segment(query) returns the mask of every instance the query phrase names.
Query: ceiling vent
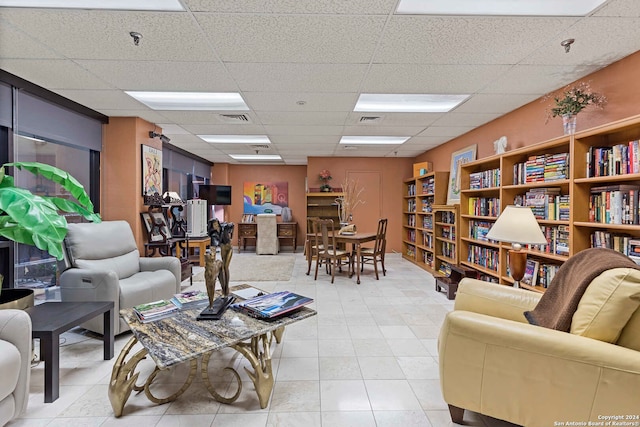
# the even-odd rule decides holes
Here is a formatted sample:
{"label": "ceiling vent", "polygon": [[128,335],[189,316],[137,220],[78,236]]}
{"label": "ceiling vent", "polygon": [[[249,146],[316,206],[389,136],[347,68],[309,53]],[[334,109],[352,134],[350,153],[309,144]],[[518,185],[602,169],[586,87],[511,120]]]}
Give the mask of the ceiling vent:
{"label": "ceiling vent", "polygon": [[254,150],[271,150],[271,145],[269,144],[255,144],[249,146]]}
{"label": "ceiling vent", "polygon": [[350,145],[345,145],[344,148],[344,150],[357,150],[358,148],[358,147]]}
{"label": "ceiling vent", "polygon": [[364,124],[374,124],[379,123],[381,122],[383,117],[381,116],[361,116],[359,120],[359,123]]}
{"label": "ceiling vent", "polygon": [[219,116],[222,121],[226,123],[250,123],[250,121],[249,116],[248,116],[244,114],[220,114]]}

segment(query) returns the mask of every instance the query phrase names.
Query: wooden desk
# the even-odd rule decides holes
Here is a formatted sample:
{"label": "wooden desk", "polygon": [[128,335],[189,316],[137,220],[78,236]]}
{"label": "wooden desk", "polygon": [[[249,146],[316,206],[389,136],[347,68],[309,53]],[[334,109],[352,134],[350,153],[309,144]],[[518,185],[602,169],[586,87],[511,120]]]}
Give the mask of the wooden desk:
{"label": "wooden desk", "polygon": [[[357,284],[360,284],[360,274],[361,252],[361,245],[366,242],[375,241],[377,236],[377,232],[358,232],[354,235],[344,235],[336,234],[335,239],[337,243],[352,244],[352,255],[355,251],[356,261],[356,270]],[[314,237],[314,234],[307,234],[307,245],[310,245]],[[308,258],[310,255],[310,247],[306,247],[305,250]]]}
{"label": "wooden desk", "polygon": [[[277,222],[277,236],[279,240],[292,240],[293,253],[294,251],[295,253],[297,237],[297,222]],[[257,239],[257,223],[238,223],[238,252],[246,248],[246,239]]]}
{"label": "wooden desk", "polygon": [[[186,246],[186,255],[187,259],[191,248],[199,248],[199,265],[203,267],[205,266],[205,256],[206,250],[210,245],[211,241],[211,237],[205,236],[207,237],[196,237],[190,238],[184,243]],[[176,250],[176,255],[178,258],[182,258],[181,252],[183,248],[182,249],[183,244],[178,244],[175,246]]]}

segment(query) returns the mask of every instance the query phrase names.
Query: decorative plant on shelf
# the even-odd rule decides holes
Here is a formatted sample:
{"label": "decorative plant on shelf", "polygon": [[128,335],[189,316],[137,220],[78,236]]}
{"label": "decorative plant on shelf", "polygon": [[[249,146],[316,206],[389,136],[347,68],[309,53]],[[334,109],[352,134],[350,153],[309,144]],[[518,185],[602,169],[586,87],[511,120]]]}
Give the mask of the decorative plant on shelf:
{"label": "decorative plant on shelf", "polygon": [[606,102],[606,97],[600,94],[593,92],[588,82],[581,82],[574,85],[569,85],[564,88],[561,95],[557,95],[549,94],[544,97],[543,100],[553,99],[555,106],[550,108],[547,112],[547,121],[553,117],[562,116],[565,127],[565,133],[571,133],[575,132],[575,116],[584,109],[591,106],[602,109]]}
{"label": "decorative plant on shelf", "polygon": [[[100,216],[94,212],[94,207],[82,184],[66,172],[53,166],[36,162],[16,162],[4,164],[0,168],[0,236],[16,242],[34,246],[47,252],[58,260],[63,260],[63,251],[62,242],[67,233],[67,223],[64,212],[78,214],[93,222],[101,222]],[[76,199],[77,203],[67,199],[59,197],[37,195],[26,189],[15,187],[14,177],[5,174],[5,168],[10,166],[40,176],[60,185],[72,196]]]}
{"label": "decorative plant on shelf", "polygon": [[360,197],[365,187],[359,187],[359,181],[346,179],[345,180],[342,185],[342,189],[343,195],[335,199],[338,205],[339,220],[341,224],[348,224],[352,219],[352,215],[355,208],[359,205],[366,203]]}
{"label": "decorative plant on shelf", "polygon": [[328,183],[332,178],[330,171],[326,169],[324,169],[320,171],[319,177],[323,184],[320,187],[320,191],[325,192],[329,192],[333,189],[332,188]]}

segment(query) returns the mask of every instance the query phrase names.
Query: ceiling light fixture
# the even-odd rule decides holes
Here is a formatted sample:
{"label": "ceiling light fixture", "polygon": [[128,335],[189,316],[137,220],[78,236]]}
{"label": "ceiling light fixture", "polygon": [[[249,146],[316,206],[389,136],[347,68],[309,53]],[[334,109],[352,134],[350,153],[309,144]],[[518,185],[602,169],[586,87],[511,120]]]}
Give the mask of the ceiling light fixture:
{"label": "ceiling light fixture", "polygon": [[198,137],[207,142],[212,143],[223,143],[232,144],[237,143],[260,144],[270,144],[271,142],[268,136],[264,135],[197,135]]}
{"label": "ceiling light fixture", "polygon": [[571,38],[564,40],[559,44],[565,48],[565,53],[569,53],[571,46],[575,41],[575,39]]}
{"label": "ceiling light fixture", "polygon": [[468,98],[471,95],[463,94],[454,95],[450,94],[360,94],[359,98],[354,109],[357,112],[446,112],[450,111]]}
{"label": "ceiling light fixture", "polygon": [[282,160],[280,155],[263,155],[255,154],[257,155],[236,154],[229,154],[230,157],[236,160],[269,160],[273,161]]}
{"label": "ceiling light fixture", "polygon": [[185,10],[179,0],[152,0],[133,2],[130,0],[111,0],[107,1],[101,0],[0,0],[0,7],[40,8],[59,8],[84,9],[132,10],[167,11],[183,11]]}
{"label": "ceiling light fixture", "polygon": [[497,15],[518,16],[586,16],[606,1],[604,0],[520,0],[516,1],[494,0],[485,0],[481,1],[473,0],[426,1],[421,0],[401,0],[396,10],[398,14],[452,15],[476,15],[493,16]]}
{"label": "ceiling light fixture", "polygon": [[156,110],[240,110],[249,111],[248,107],[239,93],[232,92],[226,93],[198,92],[158,92],[136,91],[126,91],[124,92],[146,105],[150,108]]}
{"label": "ceiling light fixture", "polygon": [[407,141],[410,137],[382,136],[342,136],[339,144],[352,145],[397,145],[402,144]]}

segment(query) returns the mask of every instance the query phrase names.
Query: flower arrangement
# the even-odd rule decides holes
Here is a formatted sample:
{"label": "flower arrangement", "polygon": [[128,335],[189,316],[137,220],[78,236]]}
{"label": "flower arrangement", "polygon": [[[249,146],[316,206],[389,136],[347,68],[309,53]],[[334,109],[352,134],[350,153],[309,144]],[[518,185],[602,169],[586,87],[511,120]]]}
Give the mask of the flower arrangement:
{"label": "flower arrangement", "polygon": [[548,118],[552,117],[570,115],[576,115],[587,107],[592,106],[599,108],[603,108],[607,98],[600,94],[593,92],[588,82],[581,82],[573,86],[569,85],[564,88],[561,96],[548,94],[544,99],[553,98],[555,105],[548,112]]}
{"label": "flower arrangement", "polygon": [[329,192],[332,188],[331,187],[328,183],[332,178],[330,171],[326,169],[324,169],[320,171],[319,177],[320,179],[323,183],[320,188],[321,191]]}
{"label": "flower arrangement", "polygon": [[358,188],[359,184],[357,180],[350,180],[346,179],[342,185],[342,189],[343,195],[336,199],[339,209],[339,219],[341,224],[345,224],[352,220],[353,211],[358,205],[366,203],[359,198],[364,190],[364,187]]}

